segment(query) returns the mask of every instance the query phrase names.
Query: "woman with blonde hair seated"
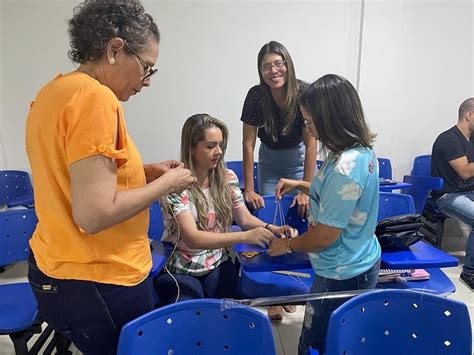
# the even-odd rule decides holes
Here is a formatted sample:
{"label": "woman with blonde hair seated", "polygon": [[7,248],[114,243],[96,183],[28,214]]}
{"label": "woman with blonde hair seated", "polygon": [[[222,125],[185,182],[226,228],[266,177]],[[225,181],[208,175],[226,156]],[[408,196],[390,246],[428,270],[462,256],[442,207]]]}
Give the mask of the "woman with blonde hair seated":
{"label": "woman with blonde hair seated", "polygon": [[[161,200],[165,229],[163,240],[175,243],[175,249],[164,272],[155,279],[155,287],[161,304],[168,304],[173,302],[205,297],[222,298],[237,297],[239,284],[238,269],[231,260],[228,248],[237,243],[248,243],[264,246],[270,243],[274,236],[283,236],[294,231],[288,226],[276,226],[263,222],[251,214],[245,205],[239,185],[238,179],[234,172],[226,168],[224,157],[228,138],[228,129],[223,122],[206,114],[197,114],[188,118],[183,127],[181,137],[181,160],[197,179],[196,183],[180,194],[171,194]],[[236,222],[244,231],[231,232],[232,221]]]}

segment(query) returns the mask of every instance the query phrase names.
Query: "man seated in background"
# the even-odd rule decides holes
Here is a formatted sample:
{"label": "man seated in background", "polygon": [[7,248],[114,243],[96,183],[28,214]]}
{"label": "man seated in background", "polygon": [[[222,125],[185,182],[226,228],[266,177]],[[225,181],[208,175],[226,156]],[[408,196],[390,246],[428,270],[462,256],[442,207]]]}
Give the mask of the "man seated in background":
{"label": "man seated in background", "polygon": [[[460,105],[457,124],[439,135],[433,144],[431,170],[432,176],[444,178],[444,186],[442,190],[432,192],[432,196],[440,210],[448,216],[456,218],[469,225],[474,227],[474,135],[471,140],[471,134],[474,130],[474,97],[467,99]],[[466,246],[465,263],[459,280],[474,292],[474,229],[471,229]]]}

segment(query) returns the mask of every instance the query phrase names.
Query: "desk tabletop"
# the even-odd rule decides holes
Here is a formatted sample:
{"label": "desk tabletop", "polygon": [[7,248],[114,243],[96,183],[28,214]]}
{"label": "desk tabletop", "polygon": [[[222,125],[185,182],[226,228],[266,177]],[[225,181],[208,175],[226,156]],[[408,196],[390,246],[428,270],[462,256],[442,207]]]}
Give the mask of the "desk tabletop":
{"label": "desk tabletop", "polygon": [[392,182],[394,183],[386,184],[380,184],[379,187],[379,191],[386,192],[390,192],[394,190],[398,190],[406,188],[411,187],[411,184],[409,183],[394,181]]}
{"label": "desk tabletop", "polygon": [[[431,268],[452,267],[458,265],[458,259],[453,256],[422,241],[420,241],[405,249],[392,251],[383,251],[381,259],[384,268],[399,269],[410,268]],[[308,254],[297,252],[276,257],[268,256],[267,249],[255,245],[245,244],[241,243],[234,246],[236,254],[243,268],[248,271],[262,271],[291,270],[311,267]],[[259,254],[250,258],[241,254],[247,251],[252,251],[259,252]]]}
{"label": "desk tabletop", "polygon": [[420,241],[402,250],[386,251],[382,251],[382,263],[384,268],[400,269],[407,268],[431,268],[452,267],[458,265],[458,259],[453,256],[422,241]]}
{"label": "desk tabletop", "polygon": [[[237,257],[243,269],[250,271],[265,271],[288,270],[311,268],[308,254],[297,252],[274,257],[269,256],[267,252],[267,248],[263,248],[256,245],[241,243],[234,246]],[[242,255],[242,252],[259,252],[259,254],[250,258]]]}

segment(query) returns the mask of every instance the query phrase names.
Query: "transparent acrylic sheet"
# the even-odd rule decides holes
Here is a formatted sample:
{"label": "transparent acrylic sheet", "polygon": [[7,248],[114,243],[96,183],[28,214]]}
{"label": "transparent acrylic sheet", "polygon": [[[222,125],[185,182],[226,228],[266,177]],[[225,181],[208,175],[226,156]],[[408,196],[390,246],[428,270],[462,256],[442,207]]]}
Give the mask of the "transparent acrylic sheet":
{"label": "transparent acrylic sheet", "polygon": [[[233,299],[222,299],[221,306],[221,310],[248,306],[252,307],[276,305],[303,304],[307,301],[322,299],[327,299],[350,298],[369,292],[380,292],[380,289],[365,289],[361,290],[357,290],[333,292],[304,294],[272,297],[267,297],[251,299],[243,299],[239,300]],[[422,294],[427,293],[424,289],[409,289],[414,292]],[[442,294],[438,296],[445,296]]]}

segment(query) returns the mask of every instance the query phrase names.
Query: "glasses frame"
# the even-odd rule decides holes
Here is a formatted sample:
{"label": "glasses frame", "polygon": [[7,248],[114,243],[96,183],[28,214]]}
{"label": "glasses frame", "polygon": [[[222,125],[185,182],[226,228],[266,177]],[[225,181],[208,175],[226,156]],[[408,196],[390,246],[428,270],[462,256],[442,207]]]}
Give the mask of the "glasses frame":
{"label": "glasses frame", "polygon": [[148,73],[142,78],[142,81],[145,81],[150,79],[150,77],[158,72],[158,69],[154,69],[145,63],[142,59],[128,44],[126,40],[124,40],[124,42],[128,50],[137,57],[139,61],[143,68],[144,73]]}
{"label": "glasses frame", "polygon": [[[271,73],[272,69],[275,67],[276,70],[280,70],[286,67],[287,63],[287,61],[285,60],[278,60],[272,63],[268,63],[261,65],[260,69],[262,73],[263,74],[267,74]],[[278,68],[277,64],[275,63],[282,63],[282,64],[281,68]],[[269,65],[269,66],[266,70],[264,67]]]}

